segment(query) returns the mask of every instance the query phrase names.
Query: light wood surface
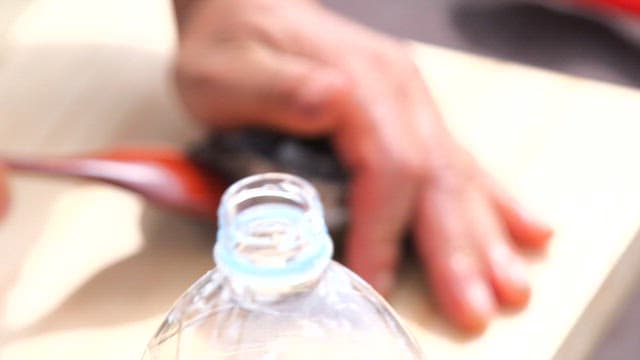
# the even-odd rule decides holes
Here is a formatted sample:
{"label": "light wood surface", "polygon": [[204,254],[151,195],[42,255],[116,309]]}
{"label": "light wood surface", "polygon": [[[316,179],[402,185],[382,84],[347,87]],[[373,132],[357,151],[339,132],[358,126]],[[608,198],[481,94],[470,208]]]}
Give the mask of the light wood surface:
{"label": "light wood surface", "polygon": [[[639,270],[631,250],[640,221],[640,168],[636,165],[640,147],[640,94],[632,90],[412,43],[412,50],[447,120],[459,139],[512,191],[555,226],[557,234],[547,254],[530,259],[534,296],[527,311],[500,316],[482,337],[464,340],[451,331],[434,311],[418,272],[409,265],[392,302],[412,329],[430,359],[553,359],[578,359],[587,352]],[[136,359],[175,298],[211,265],[212,227],[144,205],[136,196],[106,186],[35,178],[12,178],[13,208],[0,230],[0,359]],[[164,141],[184,145],[201,134],[185,119],[170,89],[168,72],[174,40],[168,3],[151,0],[36,0],[29,2],[10,0],[14,16],[0,35],[0,151],[36,154],[69,153],[95,149],[114,144]]]}

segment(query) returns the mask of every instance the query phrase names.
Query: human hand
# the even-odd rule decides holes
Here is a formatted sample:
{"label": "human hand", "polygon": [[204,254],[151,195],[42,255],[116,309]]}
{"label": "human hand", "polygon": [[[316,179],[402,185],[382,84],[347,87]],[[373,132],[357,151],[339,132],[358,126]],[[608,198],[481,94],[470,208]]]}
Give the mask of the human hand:
{"label": "human hand", "polygon": [[349,199],[350,227],[346,244],[346,263],[384,295],[390,291],[400,256],[400,240],[407,229],[413,229],[417,249],[440,306],[450,319],[461,328],[473,332],[484,330],[498,305],[521,307],[528,302],[530,290],[524,266],[513,245],[543,248],[552,233],[547,226],[533,218],[502,190],[454,140],[445,127],[415,65],[399,42],[342,18],[312,1],[298,0],[199,0],[188,6],[178,6],[180,42],[176,65],[177,87],[187,110],[196,118],[216,129],[256,126],[266,127],[301,136],[330,136],[341,159],[351,174]]}

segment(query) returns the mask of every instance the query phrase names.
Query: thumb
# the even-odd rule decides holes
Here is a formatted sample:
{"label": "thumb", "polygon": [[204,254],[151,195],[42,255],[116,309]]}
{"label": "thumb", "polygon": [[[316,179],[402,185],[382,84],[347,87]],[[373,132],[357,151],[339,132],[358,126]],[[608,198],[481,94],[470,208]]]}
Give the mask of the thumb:
{"label": "thumb", "polygon": [[215,128],[233,128],[245,126],[257,126],[270,128],[301,136],[321,135],[333,131],[345,97],[350,93],[347,78],[341,71],[307,59],[275,50],[260,44],[250,43],[231,43],[220,46],[215,51],[209,52],[204,56],[194,56],[187,50],[181,51],[176,68],[176,74],[179,93],[188,111],[195,117],[206,124]]}

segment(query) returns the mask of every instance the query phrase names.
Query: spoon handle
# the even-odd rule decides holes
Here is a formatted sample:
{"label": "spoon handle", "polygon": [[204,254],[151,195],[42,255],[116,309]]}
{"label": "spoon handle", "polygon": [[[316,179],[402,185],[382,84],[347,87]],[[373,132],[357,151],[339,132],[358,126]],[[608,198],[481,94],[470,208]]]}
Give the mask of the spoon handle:
{"label": "spoon handle", "polygon": [[0,157],[0,162],[12,170],[34,173],[40,175],[74,177],[103,181],[116,182],[125,174],[137,166],[133,163],[129,164],[119,161],[113,161],[101,159],[85,158],[43,158],[11,157]]}
{"label": "spoon handle", "polygon": [[49,160],[29,158],[8,157],[4,156],[0,158],[0,162],[10,169],[20,171],[32,172],[40,174],[52,175],[75,176],[82,176],[78,173],[77,169],[66,161],[62,160]]}
{"label": "spoon handle", "polygon": [[33,173],[39,175],[87,179],[106,183],[124,188],[139,194],[151,201],[190,213],[204,215],[210,218],[215,212],[222,183],[206,176],[184,158],[176,155],[171,158],[165,153],[159,152],[156,160],[149,156],[133,158],[128,159],[124,156],[111,158],[107,155],[97,156],[58,158],[41,158],[0,156],[0,163],[5,164],[10,170]]}

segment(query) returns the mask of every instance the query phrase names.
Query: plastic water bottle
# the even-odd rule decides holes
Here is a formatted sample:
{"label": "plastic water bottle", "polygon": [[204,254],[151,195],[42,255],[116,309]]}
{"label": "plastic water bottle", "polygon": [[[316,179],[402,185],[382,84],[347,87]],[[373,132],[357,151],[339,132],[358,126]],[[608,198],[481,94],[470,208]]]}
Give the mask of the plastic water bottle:
{"label": "plastic water bottle", "polygon": [[249,177],[235,183],[224,194],[220,205],[217,242],[214,248],[216,267],[197,280],[176,303],[147,347],[143,360],[256,359],[272,360],[281,359],[422,359],[421,350],[401,324],[391,308],[368,284],[346,268],[331,260],[333,245],[327,231],[318,194],[310,184],[300,178],[287,174],[269,173]]}

